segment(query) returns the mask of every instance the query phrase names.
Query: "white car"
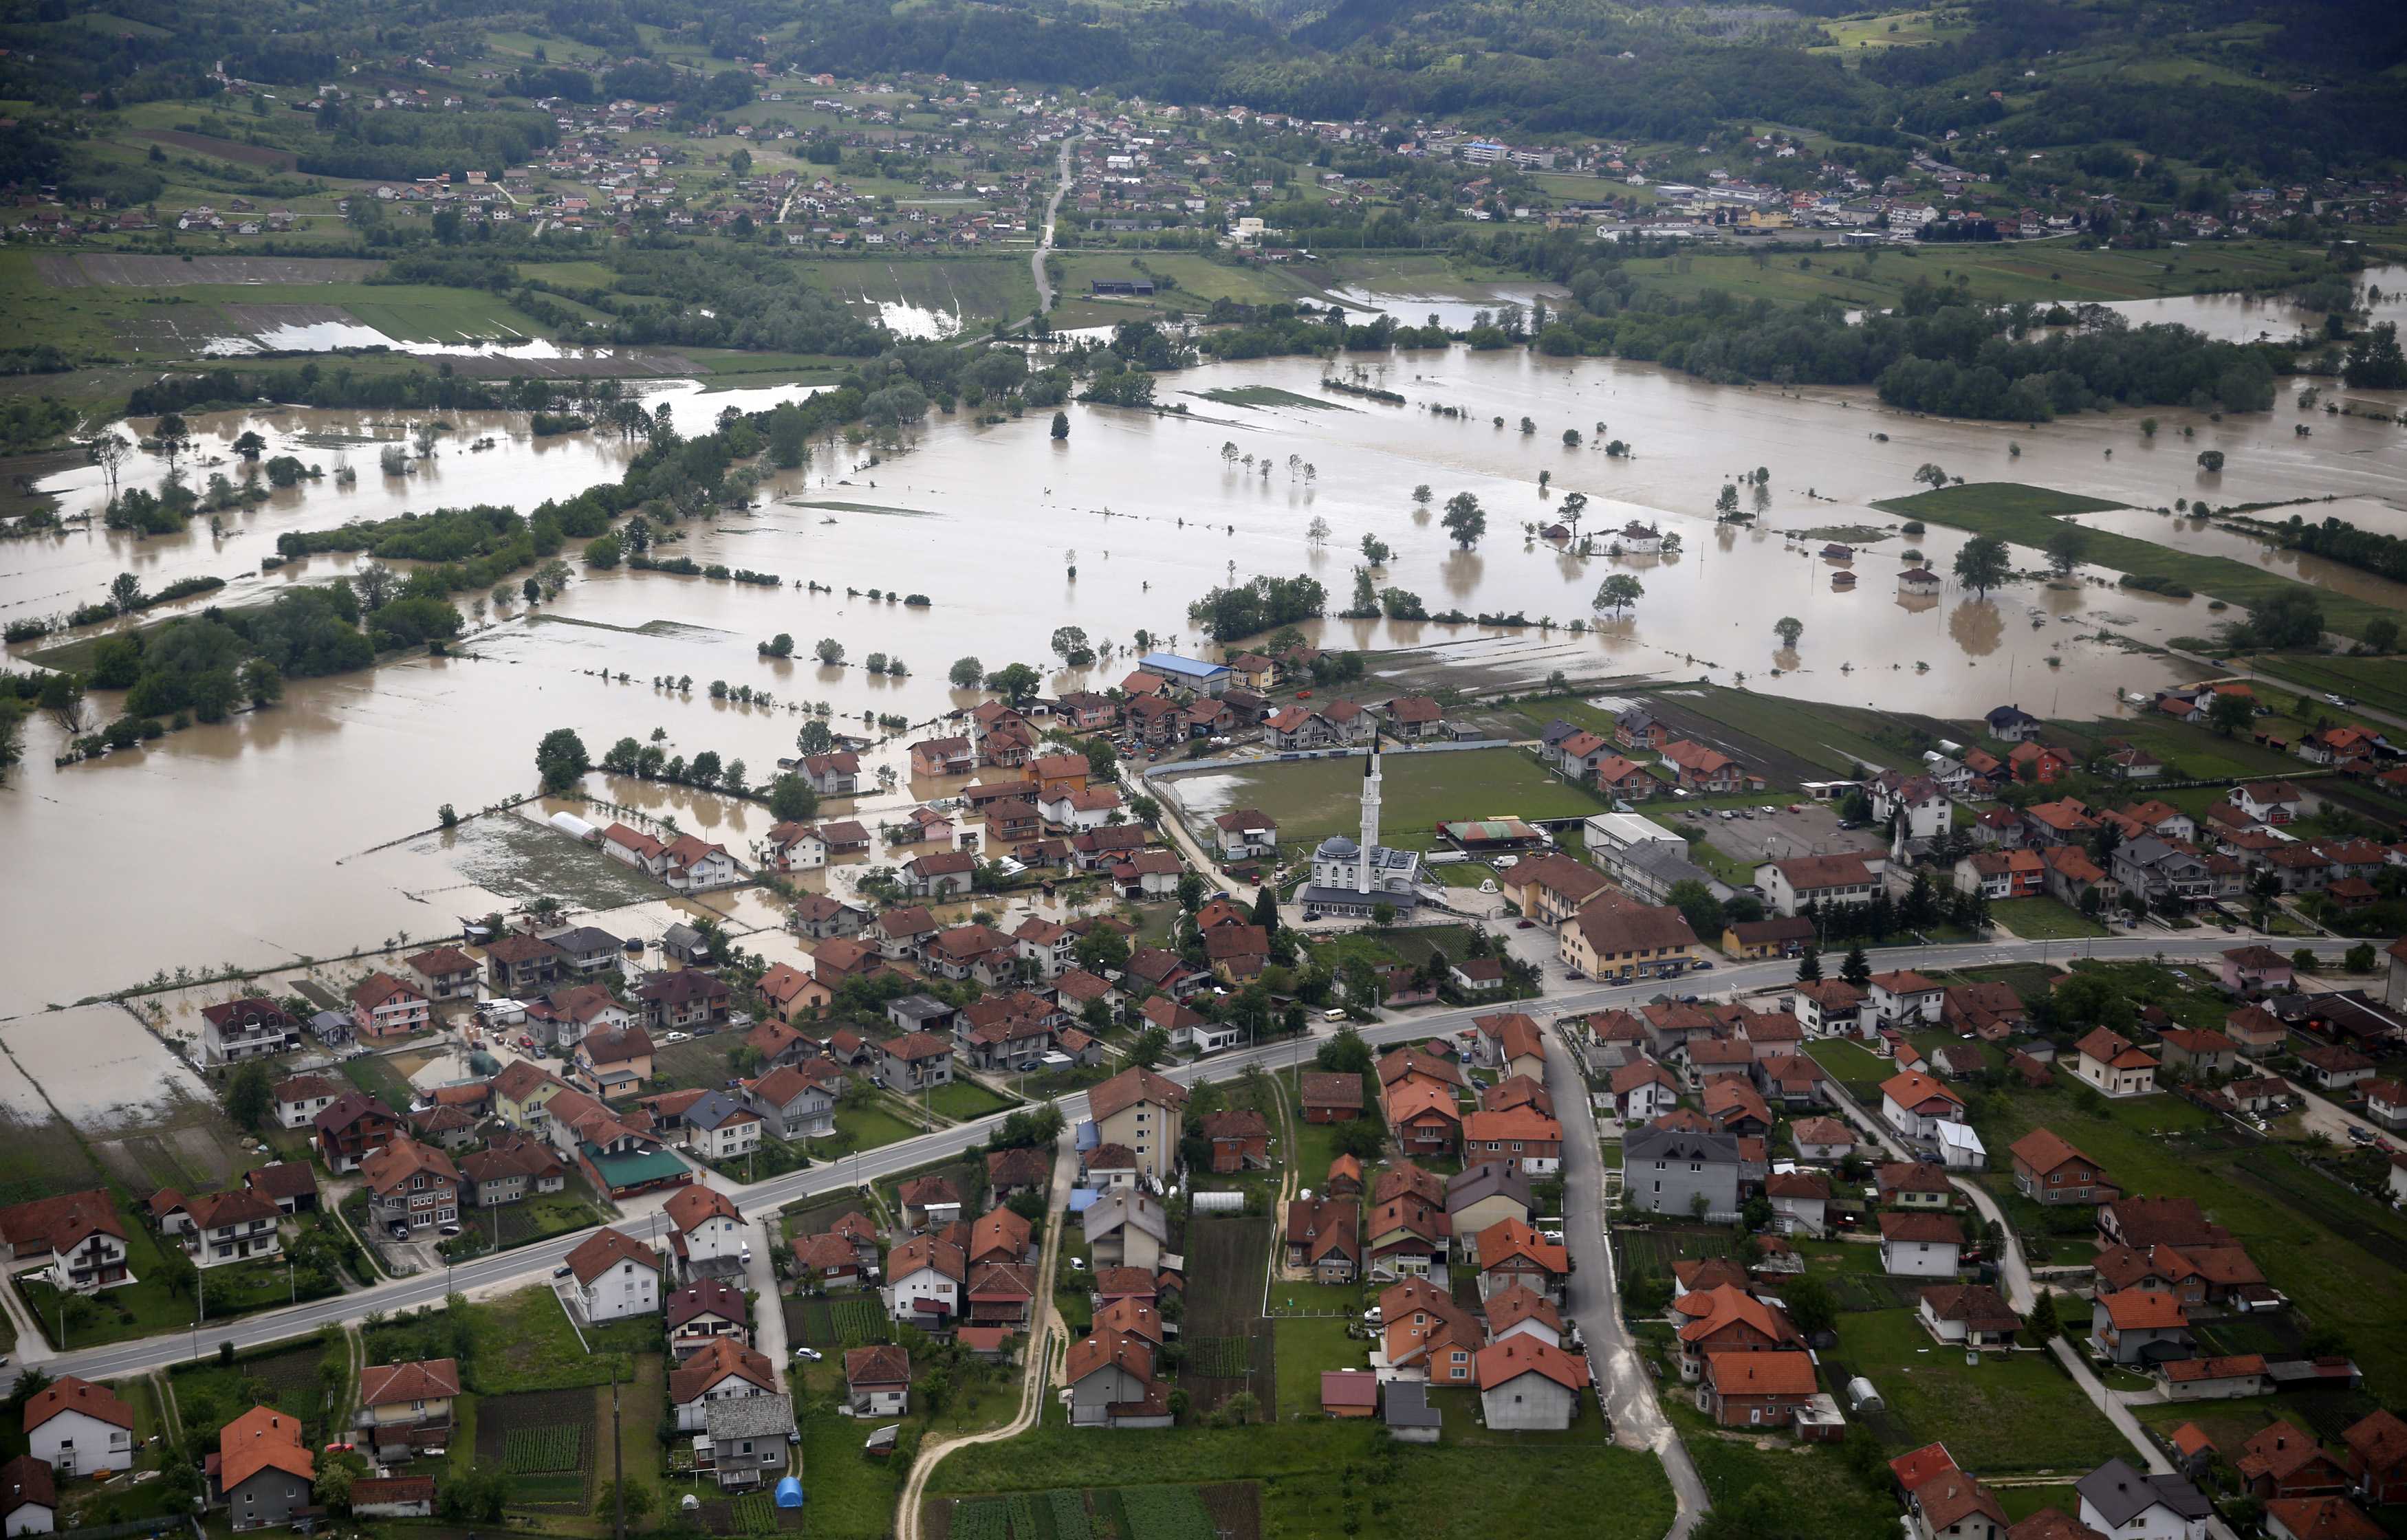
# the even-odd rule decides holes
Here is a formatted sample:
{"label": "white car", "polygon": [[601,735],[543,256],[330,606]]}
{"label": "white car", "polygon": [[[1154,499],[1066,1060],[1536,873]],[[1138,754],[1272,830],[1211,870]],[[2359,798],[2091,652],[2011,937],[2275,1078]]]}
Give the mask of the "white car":
{"label": "white car", "polygon": [[805,1346],[798,1346],[792,1350],[797,1358],[815,1363],[822,1361],[824,1355],[820,1350]]}
{"label": "white car", "polygon": [[1381,1324],[1382,1319],[1382,1310],[1380,1307],[1374,1306],[1365,1310],[1362,1314],[1362,1320],[1365,1323],[1375,1326]]}
{"label": "white car", "polygon": [[691,1039],[691,1034],[681,1031],[671,1031],[664,1034],[663,1040],[670,1043],[682,1042]]}

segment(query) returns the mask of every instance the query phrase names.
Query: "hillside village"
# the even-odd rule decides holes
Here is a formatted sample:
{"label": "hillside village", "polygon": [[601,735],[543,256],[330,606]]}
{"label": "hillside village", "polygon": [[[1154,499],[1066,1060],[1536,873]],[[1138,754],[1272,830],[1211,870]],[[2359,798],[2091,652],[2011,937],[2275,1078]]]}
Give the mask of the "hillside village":
{"label": "hillside village", "polygon": [[[598,1460],[606,1419],[662,1429],[631,1467],[718,1533],[788,1527],[819,1501],[888,1505],[923,1451],[1021,1418],[1097,1444],[1258,1425],[1429,1448],[1566,1438],[1591,1462],[1664,1424],[1737,1515],[1770,1498],[1780,1440],[1849,1506],[1925,1537],[2200,1534],[2237,1519],[2295,1536],[2360,1533],[2407,1491],[2407,1430],[2386,1406],[2406,1368],[2387,1304],[2406,1232],[2407,943],[2354,942],[2343,926],[2395,906],[2407,850],[2364,819],[2400,772],[2382,733],[2354,723],[2257,731],[2256,753],[2293,775],[2175,776],[2229,681],[2142,703],[2146,731],[2079,742],[2012,705],[1892,768],[1818,777],[1683,699],[1484,701],[1348,687],[1345,657],[1279,642],[1214,659],[1154,653],[1109,691],[987,700],[909,743],[830,746],[780,767],[809,811],[739,849],[571,797],[541,827],[656,886],[682,918],[651,938],[545,901],[358,966],[347,989],[219,991],[185,1041],[254,1153],[216,1188],[83,1186],[5,1207],[26,1443],[6,1468],[11,1533],[82,1528],[190,1502],[232,1529],[415,1517],[555,1519],[617,1495]],[[1335,768],[1350,834],[1182,797],[1189,746],[1281,807],[1286,778]],[[732,933],[712,897],[751,891],[788,913],[771,960]],[[130,1378],[62,1374],[91,1343],[184,1343]],[[471,1268],[477,1288],[386,1319],[345,1307]],[[910,812],[855,817],[884,752],[908,758]],[[1255,1525],[1278,1458],[1214,1444]],[[1007,1496],[928,1496],[957,1525]],[[2015,940],[2065,935],[2067,971]],[[327,1323],[278,1334],[278,1310]]]}

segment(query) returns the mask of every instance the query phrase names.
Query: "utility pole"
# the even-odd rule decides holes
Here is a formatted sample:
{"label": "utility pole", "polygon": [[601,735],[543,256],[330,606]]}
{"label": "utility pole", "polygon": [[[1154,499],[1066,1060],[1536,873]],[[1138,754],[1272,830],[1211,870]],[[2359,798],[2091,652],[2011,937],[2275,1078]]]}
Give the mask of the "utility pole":
{"label": "utility pole", "polygon": [[614,1353],[612,1363],[612,1427],[614,1467],[614,1540],[626,1540],[626,1510],[623,1468],[623,1450],[620,1428],[620,1393],[619,1361]]}

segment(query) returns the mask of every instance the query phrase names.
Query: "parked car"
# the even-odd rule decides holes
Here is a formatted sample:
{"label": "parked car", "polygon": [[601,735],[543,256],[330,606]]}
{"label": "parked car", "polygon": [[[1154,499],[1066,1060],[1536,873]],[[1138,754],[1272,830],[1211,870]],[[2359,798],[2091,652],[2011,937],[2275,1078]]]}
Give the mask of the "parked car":
{"label": "parked car", "polygon": [[794,1354],[797,1358],[815,1363],[822,1361],[824,1355],[820,1350],[807,1346],[799,1346],[794,1349]]}

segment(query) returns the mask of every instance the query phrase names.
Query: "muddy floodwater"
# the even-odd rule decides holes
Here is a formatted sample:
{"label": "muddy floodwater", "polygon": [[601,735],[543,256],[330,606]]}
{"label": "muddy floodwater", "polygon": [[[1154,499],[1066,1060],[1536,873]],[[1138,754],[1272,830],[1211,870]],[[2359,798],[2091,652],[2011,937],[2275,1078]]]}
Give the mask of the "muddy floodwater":
{"label": "muddy floodwater", "polygon": [[[580,574],[556,603],[476,614],[463,654],[291,685],[284,704],[78,767],[51,769],[59,729],[29,723],[27,763],[0,792],[12,967],[0,982],[0,1017],[129,984],[163,968],[287,964],[439,932],[553,879],[541,860],[429,833],[441,802],[469,812],[534,786],[534,743],[549,728],[575,727],[592,749],[663,728],[671,753],[741,758],[757,783],[793,747],[801,703],[828,701],[841,729],[888,713],[916,724],[866,761],[896,766],[919,726],[973,700],[945,684],[956,657],[1048,664],[1053,629],[1074,624],[1111,649],[1094,671],[1050,684],[1109,686],[1127,672],[1136,629],[1202,651],[1187,605],[1230,577],[1312,572],[1343,608],[1366,534],[1394,548],[1378,584],[1417,592],[1428,609],[1552,617],[1555,631],[1329,619],[1315,629],[1332,645],[1443,649],[1499,685],[1649,673],[1962,718],[2008,699],[2050,715],[2111,714],[2118,692],[2170,682],[2171,665],[2097,638],[2102,630],[2150,642],[2210,629],[2205,600],[2170,600],[2095,585],[1901,597],[1896,576],[1915,558],[1944,574],[1964,537],[1936,525],[1910,543],[1872,502],[1909,493],[1926,460],[1967,480],[2023,480],[2151,508],[2185,496],[2231,503],[2319,495],[2407,502],[2407,436],[2395,425],[2315,414],[2313,438],[2293,435],[2296,406],[2224,421],[2160,408],[2158,438],[2143,440],[2135,413],[2095,414],[2039,428],[1923,419],[1883,409],[1868,392],[1716,388],[1646,365],[1460,350],[1396,355],[1366,377],[1408,398],[1403,408],[1323,392],[1317,360],[1251,360],[1161,376],[1161,398],[1184,417],[1071,405],[1068,440],[1050,440],[1045,412],[995,427],[933,417],[904,454],[870,466],[865,452],[822,443],[808,469],[773,478],[758,509],[688,527],[677,555],[780,574],[777,589],[624,571]],[[620,473],[629,447],[588,433],[534,440],[522,417],[455,413],[435,459],[410,477],[383,476],[377,449],[407,432],[401,414],[266,409],[198,418],[205,460],[248,430],[320,466],[348,455],[357,484],[310,483],[178,536],[140,540],[92,527],[0,545],[0,617],[51,614],[95,599],[121,570],[154,589],[195,572],[229,578],[221,604],[349,573],[353,558],[318,556],[261,574],[278,533],[473,502],[532,505]],[[682,824],[747,854],[766,812],[667,788],[605,786],[592,791],[662,802]],[[796,389],[712,393],[680,382],[655,388],[685,431],[701,431],[722,406],[760,407]],[[1764,466],[1770,501],[1757,528],[1716,527],[1711,512],[1721,485]],[[1588,559],[1536,538],[1572,489],[1587,493]],[[1437,516],[1456,491],[1478,497],[1489,524],[1475,550],[1454,549]],[[935,790],[907,782],[829,812],[875,824]],[[1681,537],[1677,554],[1610,556],[1617,530],[1635,521]],[[1590,599],[1616,571],[1645,585],[1634,610],[1600,617]],[[68,516],[98,507],[97,473],[79,470],[58,482]],[[769,691],[773,707],[711,700],[711,680]],[[874,651],[902,659],[906,677],[873,675],[857,665]],[[844,645],[848,666],[825,667],[807,655],[822,636]],[[775,662],[756,644],[790,632],[803,657]],[[927,595],[925,609],[867,600],[868,588]],[[1804,623],[1793,654],[1773,633],[1784,615]],[[2210,446],[2229,459],[2210,483],[2193,462]],[[1202,393],[1243,386],[1260,405],[1234,405]],[[1834,538],[1855,547],[1844,565],[1817,554]],[[653,688],[660,675],[692,677],[691,693]]]}

